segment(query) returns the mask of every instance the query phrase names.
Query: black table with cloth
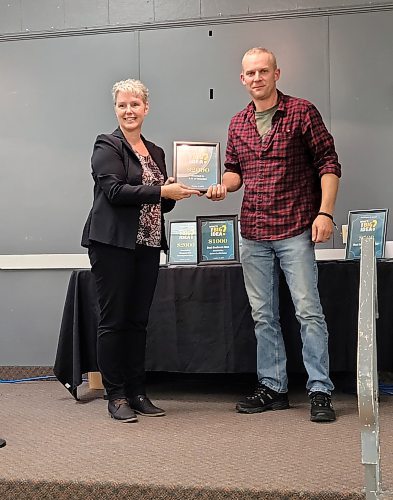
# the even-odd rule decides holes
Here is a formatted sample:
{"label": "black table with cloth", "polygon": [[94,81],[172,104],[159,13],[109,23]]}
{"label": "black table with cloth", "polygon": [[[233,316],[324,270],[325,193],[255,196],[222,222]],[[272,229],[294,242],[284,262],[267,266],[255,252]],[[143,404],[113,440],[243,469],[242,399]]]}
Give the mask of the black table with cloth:
{"label": "black table with cloth", "polygon": [[[250,309],[245,289],[241,265],[213,265],[205,266],[161,267],[148,325],[146,371],[157,371],[191,373],[247,373],[256,371],[256,346]],[[98,371],[96,356],[96,340],[98,309],[94,278],[90,270],[72,271],[65,303],[54,370],[58,379],[75,398],[84,373]],[[359,280],[359,261],[322,261],[318,262],[320,295],[330,335],[329,346],[331,372],[356,372]],[[393,371],[393,261],[382,260],[377,263],[379,315],[377,322],[378,370]],[[285,281],[281,276],[280,289],[280,312],[282,328],[287,352],[289,373],[303,372],[299,326],[294,314],[294,310]]]}

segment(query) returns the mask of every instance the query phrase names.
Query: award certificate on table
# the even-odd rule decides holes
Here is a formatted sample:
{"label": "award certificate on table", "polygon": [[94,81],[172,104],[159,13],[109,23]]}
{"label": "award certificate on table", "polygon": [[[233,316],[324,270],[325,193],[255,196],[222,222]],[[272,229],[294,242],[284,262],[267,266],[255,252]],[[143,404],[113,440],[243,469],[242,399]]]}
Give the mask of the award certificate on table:
{"label": "award certificate on table", "polygon": [[220,149],[218,142],[192,142],[174,141],[174,156],[173,175],[176,181],[203,192],[207,191],[210,185],[220,183],[221,176]]}
{"label": "award certificate on table", "polygon": [[373,236],[375,240],[375,254],[376,258],[384,258],[386,236],[388,213],[388,209],[374,209],[372,210],[363,210],[349,211],[348,218],[348,232],[346,248],[346,259],[359,259],[361,251],[361,238],[364,236]]}
{"label": "award certificate on table", "polygon": [[196,221],[170,221],[169,226],[169,251],[167,264],[172,265],[180,265],[197,264],[197,246],[196,225]]}
{"label": "award certificate on table", "polygon": [[221,216],[197,216],[197,242],[198,246],[197,263],[201,265],[212,264],[218,264],[239,263],[239,249],[238,226],[238,219],[237,215],[223,215]]}

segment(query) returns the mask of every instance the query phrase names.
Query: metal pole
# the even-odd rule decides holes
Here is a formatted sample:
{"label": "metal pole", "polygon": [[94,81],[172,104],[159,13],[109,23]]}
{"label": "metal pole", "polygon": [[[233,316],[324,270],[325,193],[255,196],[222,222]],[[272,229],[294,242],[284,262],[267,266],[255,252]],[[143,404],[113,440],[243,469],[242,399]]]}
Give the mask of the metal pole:
{"label": "metal pole", "polygon": [[359,416],[361,428],[361,439],[362,461],[365,467],[366,500],[380,499],[381,489],[380,454],[379,429],[378,384],[376,341],[375,333],[376,327],[376,265],[374,237],[361,237],[361,246],[359,304],[358,331],[358,375],[357,380]]}

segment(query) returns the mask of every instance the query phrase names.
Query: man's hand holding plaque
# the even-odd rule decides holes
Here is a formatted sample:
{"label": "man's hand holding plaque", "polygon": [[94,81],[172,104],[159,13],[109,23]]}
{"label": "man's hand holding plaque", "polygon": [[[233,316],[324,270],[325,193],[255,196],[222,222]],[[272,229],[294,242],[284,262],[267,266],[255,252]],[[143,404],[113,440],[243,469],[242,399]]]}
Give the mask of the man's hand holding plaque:
{"label": "man's hand holding plaque", "polygon": [[227,194],[227,187],[223,184],[214,184],[210,186],[209,187],[206,193],[206,197],[212,201],[219,201],[224,200]]}

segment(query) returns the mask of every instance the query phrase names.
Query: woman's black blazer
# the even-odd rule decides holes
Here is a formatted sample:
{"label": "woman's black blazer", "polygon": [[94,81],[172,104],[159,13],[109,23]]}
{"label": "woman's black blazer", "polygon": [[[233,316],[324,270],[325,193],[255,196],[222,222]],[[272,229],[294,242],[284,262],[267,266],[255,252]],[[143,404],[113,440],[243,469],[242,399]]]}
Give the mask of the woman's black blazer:
{"label": "woman's black blazer", "polygon": [[[161,198],[160,186],[142,185],[142,167],[140,162],[118,127],[112,134],[102,134],[98,136],[94,145],[91,163],[94,182],[94,196],[93,205],[85,224],[82,236],[82,246],[89,247],[91,240],[120,247],[131,249],[135,249],[139,220],[141,204],[153,204],[161,202],[161,213],[169,212],[175,205],[175,201]],[[167,180],[164,150],[142,137],[144,143],[151,156]],[[166,251],[168,247],[165,235],[164,219],[161,215],[162,230],[161,247]]]}

